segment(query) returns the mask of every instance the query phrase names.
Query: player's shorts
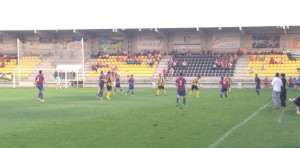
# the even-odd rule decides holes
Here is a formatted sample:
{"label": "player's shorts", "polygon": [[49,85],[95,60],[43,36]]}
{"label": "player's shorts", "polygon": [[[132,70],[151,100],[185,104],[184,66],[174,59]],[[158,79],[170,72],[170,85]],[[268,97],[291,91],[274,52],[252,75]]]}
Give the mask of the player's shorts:
{"label": "player's shorts", "polygon": [[199,89],[198,86],[192,85],[192,89],[191,87],[192,91],[195,89],[198,90]]}
{"label": "player's shorts", "polygon": [[102,90],[104,89],[104,85],[99,84],[101,85],[99,85],[101,91]]}
{"label": "player's shorts", "polygon": [[177,91],[177,95],[181,96],[185,96],[186,95],[185,91]]}
{"label": "player's shorts", "polygon": [[158,89],[164,89],[164,86],[158,86]]}
{"label": "player's shorts", "polygon": [[120,84],[116,84],[115,87],[117,88],[121,88]]}
{"label": "player's shorts", "polygon": [[130,90],[134,89],[134,85],[129,85],[129,90]]}
{"label": "player's shorts", "polygon": [[260,86],[258,85],[257,84],[255,88],[257,89],[260,89]]}
{"label": "player's shorts", "polygon": [[36,87],[41,91],[44,90],[44,87],[42,86],[38,86],[40,87]]}
{"label": "player's shorts", "polygon": [[60,85],[60,81],[56,81],[56,84],[59,85]]}
{"label": "player's shorts", "polygon": [[227,91],[227,88],[221,88],[221,92],[223,93]]}
{"label": "player's shorts", "polygon": [[112,90],[112,86],[107,86],[107,90],[110,91]]}

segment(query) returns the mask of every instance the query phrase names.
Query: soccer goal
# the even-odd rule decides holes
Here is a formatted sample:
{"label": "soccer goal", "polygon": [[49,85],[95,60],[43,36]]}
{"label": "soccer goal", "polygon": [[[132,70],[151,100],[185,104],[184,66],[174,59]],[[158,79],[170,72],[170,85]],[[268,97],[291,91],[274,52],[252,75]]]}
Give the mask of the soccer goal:
{"label": "soccer goal", "polygon": [[[82,77],[82,73],[79,68],[59,69],[37,69],[19,68],[15,68],[17,69],[13,69],[13,88],[20,87],[35,87],[35,84],[34,84],[36,76],[38,75],[40,70],[42,70],[44,78],[46,83],[44,87],[55,87],[59,88],[62,87],[66,88],[73,87],[83,87],[83,81]],[[60,86],[58,85],[57,87],[57,80],[60,80]]]}

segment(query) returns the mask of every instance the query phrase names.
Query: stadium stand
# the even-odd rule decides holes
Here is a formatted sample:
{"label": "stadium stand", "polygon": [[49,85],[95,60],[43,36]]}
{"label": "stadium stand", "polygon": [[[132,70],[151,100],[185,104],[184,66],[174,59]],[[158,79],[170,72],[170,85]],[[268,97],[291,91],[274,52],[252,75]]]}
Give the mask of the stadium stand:
{"label": "stadium stand", "polygon": [[[199,55],[194,54],[188,55],[175,55],[173,58],[174,60],[177,59],[179,64],[177,64],[172,66],[174,70],[174,75],[175,77],[179,76],[180,73],[183,72],[183,75],[187,77],[195,77],[199,75],[202,77],[217,77],[224,76],[228,75],[233,76],[237,59],[233,59],[230,66],[224,66],[218,65],[219,60],[217,59],[225,59],[222,57],[226,56],[225,58],[226,60],[227,54],[230,58],[230,55],[233,55],[233,53],[216,53],[216,55]],[[182,62],[186,61],[187,65],[183,67]],[[168,70],[168,75],[170,75],[170,66]]]}
{"label": "stadium stand", "polygon": [[[276,72],[281,73],[285,73],[287,77],[288,76],[298,76],[298,72],[297,69],[300,62],[300,60],[289,60],[287,55],[285,54],[283,54],[283,55],[278,52],[277,54],[269,54],[269,53],[262,55],[250,55],[249,59],[249,63],[247,69],[247,76],[249,77],[253,77],[256,75],[254,74],[259,74],[259,76],[274,76],[274,75]],[[254,71],[252,73],[251,70],[250,72],[251,66]]]}
{"label": "stadium stand", "polygon": [[[128,60],[134,60],[132,59],[128,59],[125,61],[120,60],[118,61],[116,60],[118,56],[109,56],[107,59],[103,58],[98,58],[96,62],[92,65],[90,70],[87,75],[89,77],[99,77],[100,73],[100,71],[113,71],[117,73],[120,73],[121,76],[126,76],[126,74],[130,75],[133,74],[137,77],[151,77],[153,74],[158,64],[158,61],[156,61],[155,60],[153,56],[150,59],[154,60],[155,62],[154,62],[152,66],[151,66],[146,62],[147,58],[147,56],[139,56],[138,59],[141,59],[141,63],[139,64],[132,64],[128,63]],[[103,66],[100,67],[96,66],[100,63],[103,63]],[[95,67],[96,68],[92,68],[94,65]]]}
{"label": "stadium stand", "polygon": [[[32,69],[36,68],[39,63],[41,62],[41,58],[37,56],[25,56],[20,59],[20,68],[23,68]],[[13,69],[17,69],[18,68],[18,64],[17,59],[13,58],[15,59],[5,60],[4,63],[5,63],[3,67],[0,68],[0,73],[13,73]],[[28,77],[29,75],[32,71],[25,70],[21,70],[19,74],[17,70],[16,72],[16,76],[24,77]]]}

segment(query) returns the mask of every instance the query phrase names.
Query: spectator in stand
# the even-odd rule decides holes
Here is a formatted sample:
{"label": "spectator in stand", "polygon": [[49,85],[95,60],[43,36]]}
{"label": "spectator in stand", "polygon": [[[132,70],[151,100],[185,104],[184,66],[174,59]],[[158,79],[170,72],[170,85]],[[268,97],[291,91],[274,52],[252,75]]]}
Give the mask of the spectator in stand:
{"label": "spectator in stand", "polygon": [[128,61],[127,60],[127,56],[125,55],[123,55],[122,60],[124,62]]}
{"label": "spectator in stand", "polygon": [[200,54],[200,55],[204,55],[204,49],[201,49]]}
{"label": "spectator in stand", "polygon": [[250,55],[253,55],[254,53],[252,48],[250,51]]}
{"label": "spectator in stand", "polygon": [[116,64],[113,70],[116,71],[118,70],[118,68]]}
{"label": "spectator in stand", "polygon": [[264,61],[267,61],[267,56],[265,54],[264,59]]}
{"label": "spectator in stand", "polygon": [[253,54],[252,56],[251,54],[249,60],[252,61],[254,60]]}
{"label": "spectator in stand", "polygon": [[246,53],[245,49],[242,49],[242,55],[245,55]]}
{"label": "spectator in stand", "polygon": [[114,71],[115,66],[113,64],[111,67],[112,72],[113,71]]}
{"label": "spectator in stand", "polygon": [[261,49],[258,49],[258,55],[262,54],[261,53]]}
{"label": "spectator in stand", "polygon": [[267,75],[264,80],[265,86],[265,88],[267,88],[269,84],[268,85],[269,81]]}
{"label": "spectator in stand", "polygon": [[107,62],[105,67],[109,67],[109,62]]}
{"label": "spectator in stand", "polygon": [[172,66],[174,67],[178,64],[176,62],[173,62]]}
{"label": "spectator in stand", "polygon": [[294,80],[290,75],[289,82],[289,88],[293,88],[294,86]]}
{"label": "spectator in stand", "polygon": [[150,62],[150,66],[153,67],[154,63],[153,59],[151,59]]}
{"label": "spectator in stand", "polygon": [[185,60],[182,62],[182,66],[185,67],[187,66],[187,62]]}
{"label": "spectator in stand", "polygon": [[189,55],[191,55],[191,50],[188,50],[187,55],[191,56]]}
{"label": "spectator in stand", "polygon": [[137,64],[141,64],[142,62],[142,60],[140,59],[138,59]]}
{"label": "spectator in stand", "polygon": [[90,69],[91,68],[93,70],[97,70],[97,67],[95,64],[91,65]]}
{"label": "spectator in stand", "polygon": [[284,59],[282,58],[281,57],[280,64],[284,64]]}
{"label": "spectator in stand", "polygon": [[150,59],[151,58],[147,58],[146,61],[149,66],[151,61]]}
{"label": "spectator in stand", "polygon": [[165,68],[163,68],[163,75],[164,79],[166,79],[167,69]]}
{"label": "spectator in stand", "polygon": [[275,53],[273,47],[271,50],[271,54],[273,55]]}
{"label": "spectator in stand", "polygon": [[151,55],[150,51],[148,51],[147,57],[150,58],[152,57],[152,53]]}
{"label": "spectator in stand", "polygon": [[270,64],[273,64],[274,66],[274,60],[272,56],[270,59]]}
{"label": "spectator in stand", "polygon": [[169,71],[171,75],[169,76],[172,77],[174,76],[174,69],[171,67]]}
{"label": "spectator in stand", "polygon": [[217,68],[217,66],[214,62],[214,64],[212,64],[212,68],[215,69]]}
{"label": "spectator in stand", "polygon": [[117,56],[116,61],[119,62],[120,60],[119,56]]}
{"label": "spectator in stand", "polygon": [[265,70],[266,68],[265,64],[262,65],[262,70]]}
{"label": "spectator in stand", "polygon": [[254,68],[252,67],[251,66],[250,73],[254,73]]}
{"label": "spectator in stand", "polygon": [[275,58],[274,61],[275,64],[279,64],[279,62],[278,58]]}

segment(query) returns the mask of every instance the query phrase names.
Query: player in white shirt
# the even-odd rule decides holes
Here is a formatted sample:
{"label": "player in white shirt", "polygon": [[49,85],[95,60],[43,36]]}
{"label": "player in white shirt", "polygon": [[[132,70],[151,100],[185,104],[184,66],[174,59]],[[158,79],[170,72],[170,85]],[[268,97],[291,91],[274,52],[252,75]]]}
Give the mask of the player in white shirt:
{"label": "player in white shirt", "polygon": [[272,99],[274,104],[274,107],[272,108],[277,109],[279,107],[280,103],[280,98],[281,86],[283,86],[282,80],[279,77],[279,73],[275,73],[277,74],[274,76],[277,76],[273,79],[271,84],[273,87]]}

